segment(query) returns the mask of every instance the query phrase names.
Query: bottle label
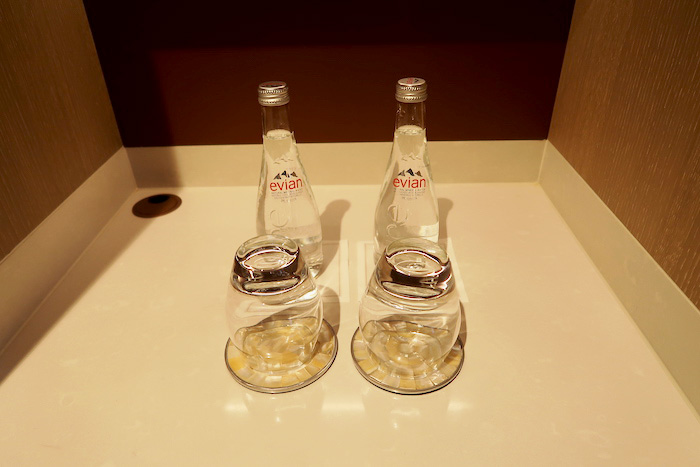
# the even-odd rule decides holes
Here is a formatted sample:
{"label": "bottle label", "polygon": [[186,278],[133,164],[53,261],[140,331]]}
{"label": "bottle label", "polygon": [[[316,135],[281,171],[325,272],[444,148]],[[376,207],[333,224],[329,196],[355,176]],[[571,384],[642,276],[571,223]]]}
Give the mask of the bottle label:
{"label": "bottle label", "polygon": [[294,200],[300,196],[304,187],[304,180],[296,174],[301,170],[297,167],[295,168],[289,168],[285,169],[280,172],[274,173],[268,178],[267,187],[271,197],[278,200]]}
{"label": "bottle label", "polygon": [[392,184],[399,198],[405,200],[414,200],[420,198],[425,194],[428,182],[426,177],[421,173],[426,170],[424,166],[415,165],[414,167],[406,167],[401,169],[392,179]]}

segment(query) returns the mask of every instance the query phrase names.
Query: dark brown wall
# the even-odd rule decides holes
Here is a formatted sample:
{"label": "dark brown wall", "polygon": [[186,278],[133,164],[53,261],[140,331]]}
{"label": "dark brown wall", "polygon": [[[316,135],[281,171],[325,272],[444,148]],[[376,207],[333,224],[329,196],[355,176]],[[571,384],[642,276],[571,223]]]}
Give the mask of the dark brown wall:
{"label": "dark brown wall", "polygon": [[578,0],[575,9],[549,136],[550,140],[696,305],[700,305],[700,68],[700,2],[693,0],[662,2],[647,0]]}
{"label": "dark brown wall", "polygon": [[0,260],[120,147],[121,143],[82,3],[78,0],[30,0],[0,3]]}
{"label": "dark brown wall", "polygon": [[259,143],[260,123],[256,95],[257,83],[276,78],[289,82],[292,99],[292,120],[300,142],[381,141],[391,140],[394,108],[394,82],[404,76],[419,75],[429,82],[429,137],[434,140],[544,139],[547,135],[574,0],[480,2],[467,2],[461,6],[438,2],[409,8],[404,1],[395,3],[358,1],[348,4],[333,2],[311,5],[303,2],[264,4],[203,0],[196,2],[179,0],[142,2],[105,0],[85,0],[86,7],[122,137],[126,146],[244,143]]}

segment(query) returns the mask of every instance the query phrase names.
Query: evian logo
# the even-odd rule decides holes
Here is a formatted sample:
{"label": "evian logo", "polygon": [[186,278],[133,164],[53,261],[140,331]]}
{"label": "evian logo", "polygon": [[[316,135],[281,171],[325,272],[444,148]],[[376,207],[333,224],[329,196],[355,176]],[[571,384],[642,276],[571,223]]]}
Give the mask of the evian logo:
{"label": "evian logo", "polygon": [[393,179],[393,183],[394,187],[399,188],[424,188],[426,185],[426,180],[421,174],[420,170],[414,172],[411,168],[409,168],[398,173],[396,177]]}
{"label": "evian logo", "polygon": [[294,170],[289,173],[285,170],[274,177],[272,182],[270,182],[269,187],[271,191],[285,191],[298,189],[303,186],[303,181],[297,175]]}

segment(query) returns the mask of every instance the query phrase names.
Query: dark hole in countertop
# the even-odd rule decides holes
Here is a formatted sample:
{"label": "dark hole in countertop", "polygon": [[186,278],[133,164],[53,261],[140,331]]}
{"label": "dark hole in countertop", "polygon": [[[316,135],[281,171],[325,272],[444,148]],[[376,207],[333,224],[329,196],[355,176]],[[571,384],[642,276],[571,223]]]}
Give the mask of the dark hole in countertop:
{"label": "dark hole in countertop", "polygon": [[145,218],[151,218],[161,216],[169,213],[175,210],[181,205],[182,201],[178,196],[171,194],[156,194],[142,199],[135,204],[132,209],[132,212],[135,216]]}

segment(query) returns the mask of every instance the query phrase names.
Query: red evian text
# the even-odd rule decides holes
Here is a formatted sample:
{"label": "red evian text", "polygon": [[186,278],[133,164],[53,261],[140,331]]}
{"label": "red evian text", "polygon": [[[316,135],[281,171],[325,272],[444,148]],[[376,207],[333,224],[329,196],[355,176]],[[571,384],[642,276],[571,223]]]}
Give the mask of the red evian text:
{"label": "red evian text", "polygon": [[270,190],[274,192],[275,191],[285,191],[298,189],[302,187],[303,185],[302,179],[296,179],[294,180],[288,180],[277,182],[271,182],[269,186]]}
{"label": "red evian text", "polygon": [[426,185],[426,178],[412,179],[408,179],[395,177],[393,181],[394,187],[399,188],[424,188]]}

